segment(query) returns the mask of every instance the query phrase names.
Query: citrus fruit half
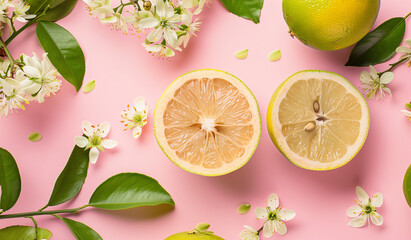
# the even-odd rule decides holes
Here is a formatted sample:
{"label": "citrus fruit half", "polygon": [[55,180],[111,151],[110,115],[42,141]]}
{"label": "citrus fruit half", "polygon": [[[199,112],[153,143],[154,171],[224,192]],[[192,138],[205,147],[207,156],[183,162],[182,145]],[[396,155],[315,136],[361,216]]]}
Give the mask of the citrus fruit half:
{"label": "citrus fruit half", "polygon": [[356,43],[366,35],[371,29],[378,14],[380,4],[380,0],[282,0],[283,12],[284,18],[292,33],[303,43],[312,47],[322,50],[336,50],[344,48]]}
{"label": "citrus fruit half", "polygon": [[345,78],[335,73],[323,71],[309,70],[296,73],[283,82],[274,93],[269,104],[267,115],[267,125],[270,136],[275,145],[283,154],[286,158],[299,167],[312,170],[328,170],[337,168],[346,164],[358,153],[365,141],[368,133],[370,116],[367,103],[359,91]]}
{"label": "citrus fruit half", "polygon": [[254,152],[259,142],[261,131],[261,120],[257,101],[252,93],[242,81],[230,74],[219,70],[203,69],[186,73],[172,82],[159,99],[154,112],[154,132],[158,143],[169,159],[184,170],[197,174],[209,176],[215,176],[229,173],[243,166],[250,158]]}

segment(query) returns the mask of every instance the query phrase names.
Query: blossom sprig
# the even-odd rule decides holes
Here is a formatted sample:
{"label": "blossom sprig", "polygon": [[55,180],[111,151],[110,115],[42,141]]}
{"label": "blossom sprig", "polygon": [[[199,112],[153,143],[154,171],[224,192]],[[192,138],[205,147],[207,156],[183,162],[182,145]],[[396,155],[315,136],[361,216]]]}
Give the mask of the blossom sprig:
{"label": "blossom sprig", "polygon": [[377,208],[381,207],[383,203],[383,195],[379,192],[373,195],[371,199],[362,187],[358,186],[357,185],[356,190],[357,199],[355,201],[356,205],[350,207],[347,211],[347,216],[353,218],[349,221],[348,225],[352,227],[360,227],[364,226],[368,221],[368,225],[370,221],[377,226],[383,225],[383,217],[377,212]]}
{"label": "blossom sprig", "polygon": [[408,46],[401,46],[397,47],[396,52],[402,55],[397,62],[390,64],[389,63],[390,67],[386,70],[382,72],[377,72],[373,66],[370,66],[370,72],[364,71],[361,73],[360,78],[362,83],[361,87],[364,91],[365,96],[370,99],[375,97],[379,99],[383,98],[387,92],[391,97],[392,95],[391,90],[386,86],[394,80],[394,75],[392,71],[398,66],[404,63],[408,63],[409,68],[411,65],[411,39],[406,39],[405,42]]}
{"label": "blossom sprig", "polygon": [[159,58],[167,58],[175,56],[175,50],[182,51],[182,47],[186,48],[191,37],[196,35],[200,28],[201,23],[197,15],[201,13],[205,5],[209,4],[213,0],[184,0],[180,1],[168,0],[131,0],[128,2],[121,2],[121,4],[113,8],[110,0],[83,0],[87,5],[90,14],[96,17],[102,24],[106,24],[110,26],[114,29],[119,30],[126,34],[132,31],[146,35],[144,43],[142,44],[146,51]]}
{"label": "blossom sprig", "polygon": [[255,215],[257,219],[264,221],[264,225],[258,230],[246,225],[244,226],[244,230],[241,231],[239,236],[243,240],[258,240],[260,239],[259,235],[262,230],[265,238],[271,238],[274,234],[276,232],[281,235],[285,235],[288,231],[284,222],[293,219],[296,215],[295,211],[288,209],[282,208],[279,203],[279,197],[274,193],[268,197],[267,205],[265,208],[259,207],[255,209]]}
{"label": "blossom sprig", "polygon": [[31,19],[35,18],[37,16],[33,14],[27,14],[28,10],[30,9],[30,5],[25,1],[21,0],[14,1],[8,0],[2,0],[0,3],[0,22],[1,22],[8,25],[11,31],[15,32],[16,30],[14,24],[16,20],[24,23]]}
{"label": "blossom sprig", "polygon": [[30,101],[36,101],[40,103],[44,102],[45,97],[49,97],[51,94],[55,94],[61,87],[61,80],[57,79],[60,75],[51,63],[47,56],[44,52],[42,61],[34,52],[32,57],[22,54],[19,59],[15,60],[11,58],[7,59],[0,59],[0,116],[7,116],[12,111],[16,109],[25,109],[24,104],[29,104]]}
{"label": "blossom sprig", "polygon": [[99,155],[99,151],[104,151],[104,148],[111,149],[117,146],[117,141],[106,138],[110,130],[110,125],[107,121],[100,124],[95,125],[87,121],[83,121],[82,126],[83,136],[76,136],[74,140],[76,145],[81,148],[90,149],[89,156],[90,161],[93,165],[97,162]]}
{"label": "blossom sprig", "polygon": [[124,131],[128,129],[132,130],[132,134],[135,139],[139,138],[142,132],[142,128],[147,124],[148,111],[148,107],[145,102],[145,99],[142,97],[137,97],[134,101],[133,105],[132,106],[128,105],[126,109],[122,111],[121,116],[123,120],[121,120],[121,123],[123,123],[125,127]]}

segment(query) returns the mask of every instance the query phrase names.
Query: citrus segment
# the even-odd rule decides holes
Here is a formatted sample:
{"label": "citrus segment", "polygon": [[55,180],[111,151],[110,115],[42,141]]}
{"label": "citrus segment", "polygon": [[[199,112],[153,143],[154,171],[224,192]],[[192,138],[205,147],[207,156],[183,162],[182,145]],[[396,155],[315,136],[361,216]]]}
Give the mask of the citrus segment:
{"label": "citrus segment", "polygon": [[292,162],[300,167],[315,170],[326,170],[340,167],[352,159],[361,148],[366,138],[369,127],[369,115],[367,103],[357,89],[341,76],[330,72],[320,71],[303,71],[295,74],[288,79],[276,90],[269,104],[267,119],[268,130],[273,141],[282,153]]}
{"label": "citrus segment", "polygon": [[258,143],[261,131],[261,122],[257,103],[251,91],[238,79],[232,75],[219,70],[197,70],[181,76],[174,81],[163,94],[157,104],[154,115],[154,124],[155,134],[159,144],[171,161],[186,170],[197,174],[214,176],[229,173],[243,166],[252,155]]}

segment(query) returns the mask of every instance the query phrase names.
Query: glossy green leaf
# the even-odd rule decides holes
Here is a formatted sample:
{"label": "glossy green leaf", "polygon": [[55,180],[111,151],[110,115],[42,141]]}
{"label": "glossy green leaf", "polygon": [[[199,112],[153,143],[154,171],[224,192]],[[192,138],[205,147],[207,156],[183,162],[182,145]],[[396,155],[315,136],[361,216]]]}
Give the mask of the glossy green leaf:
{"label": "glossy green leaf", "polygon": [[30,8],[28,12],[30,14],[37,14],[37,15],[41,14],[48,5],[50,5],[49,6],[44,15],[38,18],[37,21],[51,21],[53,22],[61,19],[67,16],[72,10],[77,2],[77,0],[28,0],[29,5],[30,3]]}
{"label": "glossy green leaf", "polygon": [[404,177],[403,184],[403,189],[404,195],[409,206],[411,207],[411,164],[408,168]]}
{"label": "glossy green leaf", "polygon": [[89,164],[89,150],[85,150],[77,146],[75,146],[64,169],[63,170],[56,181],[52,194],[47,205],[48,206],[54,206],[68,201],[77,195],[81,189],[85,181],[87,175]]}
{"label": "glossy green leaf", "polygon": [[230,12],[238,16],[251,20],[255,23],[259,23],[260,22],[260,18],[261,10],[262,9],[264,0],[222,0],[222,2],[226,9]]}
{"label": "glossy green leaf", "polygon": [[36,34],[39,41],[44,50],[48,53],[48,57],[54,66],[63,77],[65,79],[75,87],[77,91],[81,88],[85,72],[85,62],[84,55],[76,39],[67,30],[55,23],[49,22],[39,22],[36,29]]}
{"label": "glossy green leaf", "polygon": [[78,240],[102,240],[101,236],[94,230],[86,225],[80,222],[76,221],[66,218],[59,217],[68,227],[76,238]]}
{"label": "glossy green leaf", "polygon": [[44,239],[49,240],[52,236],[52,234],[49,230],[41,228],[37,228],[37,235],[36,232],[36,228],[31,226],[12,226],[1,229],[0,230],[0,239],[3,240],[42,240]]}
{"label": "glossy green leaf", "polygon": [[405,19],[401,17],[397,17],[388,20],[369,33],[358,42],[352,51],[346,66],[364,66],[375,65],[386,61],[392,57],[395,53],[396,48],[400,45],[404,36],[405,30]]}
{"label": "glossy green leaf", "polygon": [[7,150],[0,148],[0,179],[1,191],[0,206],[0,210],[6,211],[13,207],[19,197],[21,189],[21,180],[19,170],[15,160],[11,154]]}
{"label": "glossy green leaf", "polygon": [[103,209],[114,210],[127,209],[142,206],[152,206],[162,204],[169,204],[174,206],[174,202],[169,193],[153,178],[137,173],[120,173],[108,179],[97,188],[91,197],[88,205],[91,206]]}

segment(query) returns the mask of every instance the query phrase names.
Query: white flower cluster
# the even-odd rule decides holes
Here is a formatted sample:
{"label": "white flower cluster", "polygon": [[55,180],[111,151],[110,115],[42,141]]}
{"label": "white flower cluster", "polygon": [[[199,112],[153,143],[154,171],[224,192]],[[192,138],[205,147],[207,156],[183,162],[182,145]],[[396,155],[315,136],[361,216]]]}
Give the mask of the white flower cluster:
{"label": "white flower cluster", "polygon": [[35,15],[31,14],[27,14],[27,12],[30,8],[29,4],[27,2],[20,0],[15,1],[9,0],[0,0],[0,22],[4,23],[9,25],[11,30],[15,29],[14,28],[13,23],[16,20],[20,22],[26,22],[30,19],[32,19],[36,17]]}
{"label": "white flower cluster", "polygon": [[[213,0],[132,0],[127,3],[122,3],[113,9],[111,5],[111,0],[82,0],[87,4],[91,15],[96,16],[102,24],[108,24],[115,29],[120,30],[128,35],[129,27],[139,33],[143,32],[147,35],[143,45],[148,52],[161,58],[168,58],[175,55],[174,50],[182,51],[181,46],[186,47],[191,37],[196,35],[201,23],[196,16],[202,12],[204,5]],[[123,11],[127,7],[133,9],[130,11]]]}
{"label": "white flower cluster", "polygon": [[40,60],[38,56],[34,52],[32,58],[24,54],[21,55],[20,59],[15,61],[11,65],[10,60],[0,60],[0,116],[7,116],[12,109],[24,109],[24,103],[28,104],[31,101],[35,100],[40,103],[44,102],[44,98],[56,93],[61,88],[61,80],[57,79],[58,73],[49,60],[46,52],[43,56],[43,60]]}

